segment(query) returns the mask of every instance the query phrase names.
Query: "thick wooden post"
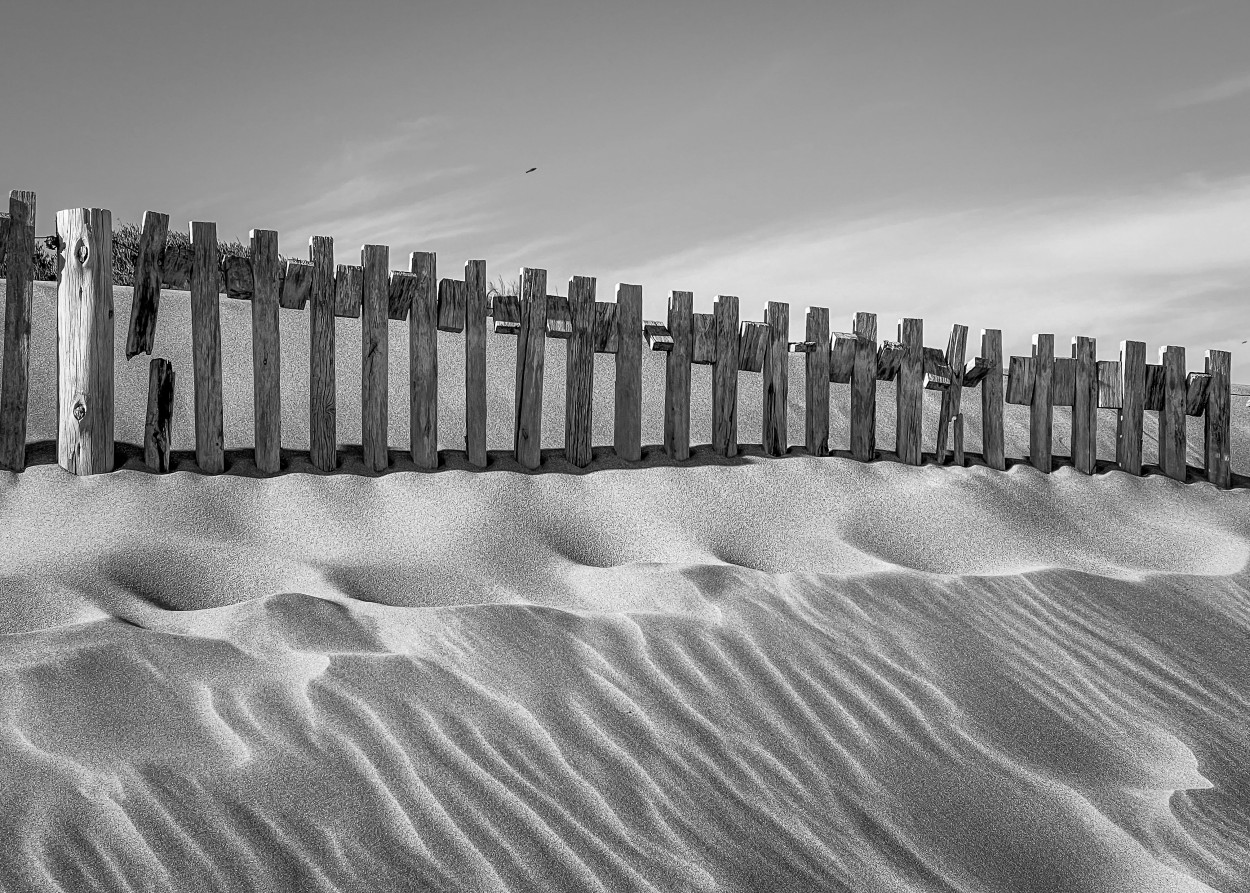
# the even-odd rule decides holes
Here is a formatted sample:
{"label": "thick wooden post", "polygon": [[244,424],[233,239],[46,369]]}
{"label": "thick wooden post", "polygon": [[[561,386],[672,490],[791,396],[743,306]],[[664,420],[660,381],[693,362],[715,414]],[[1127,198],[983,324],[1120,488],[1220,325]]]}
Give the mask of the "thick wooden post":
{"label": "thick wooden post", "polygon": [[[7,266],[2,378],[0,382],[0,466],[20,472],[25,470],[25,453],[29,392],[29,343],[33,293],[34,269],[36,196],[34,192],[16,190],[10,193],[8,225],[4,237]],[[112,299],[110,290],[108,297],[110,308]],[[110,434],[110,458],[112,449]]]}
{"label": "thick wooden post", "polygon": [[565,448],[566,460],[582,468],[592,460],[592,411],[596,308],[596,278],[575,276],[569,281],[568,300],[570,311],[571,332],[566,342],[566,415]]}
{"label": "thick wooden post", "polygon": [[362,450],[365,467],[374,472],[384,471],[388,466],[388,328],[389,247],[380,245],[363,245],[361,254],[362,282]]}
{"label": "thick wooden post", "polygon": [[1159,413],[1158,428],[1158,449],[1159,463],[1164,473],[1170,478],[1183,482],[1186,477],[1186,396],[1187,388],[1184,347],[1168,346],[1159,350],[1164,373],[1164,404]]}
{"label": "thick wooden post", "polygon": [[466,303],[465,338],[466,426],[466,449],[468,460],[474,466],[485,467],[487,462],[486,445],[487,402],[486,395],[486,359],[487,277],[485,260],[469,260],[465,265]]}
{"label": "thick wooden post", "polygon": [[321,471],[334,471],[337,467],[336,386],[335,375],[335,271],[332,238],[314,235],[310,240],[310,258],[312,265],[312,279],[310,305],[310,462]]}
{"label": "thick wooden post", "polygon": [[1052,439],[1053,421],[1053,400],[1054,334],[1035,334],[1032,353],[1034,386],[1030,408],[1030,460],[1032,465],[1045,473],[1050,473],[1053,468]]}
{"label": "thick wooden post", "polygon": [[1227,489],[1231,483],[1231,352],[1212,350],[1205,354],[1205,372],[1210,376],[1204,417],[1205,457],[1205,470],[1208,481],[1220,488]]}
{"label": "thick wooden post", "polygon": [[830,328],[828,308],[809,306],[806,310],[805,340],[810,345],[805,357],[805,446],[809,454],[815,456],[827,456],[829,452]]}
{"label": "thick wooden post", "polygon": [[859,461],[872,461],[876,456],[876,388],[878,368],[877,317],[874,313],[857,312],[854,319],[853,331],[856,341],[851,380],[850,443],[852,457]]}
{"label": "thick wooden post", "polygon": [[693,292],[672,291],[669,302],[668,327],[673,343],[666,358],[666,390],[664,426],[664,443],[667,454],[675,460],[688,459],[690,452],[689,422],[690,418],[690,389],[692,342]]}
{"label": "thick wooden post", "polygon": [[740,342],[739,300],[737,296],[719,295],[713,309],[716,333],[716,358],[713,363],[712,424],[712,445],[715,452],[723,456],[732,457],[738,454],[737,402]]}
{"label": "thick wooden post", "polygon": [[617,283],[615,377],[614,448],[618,457],[635,462],[641,458],[641,363],[643,337],[642,330],[642,286]]}
{"label": "thick wooden post", "polygon": [[1072,340],[1072,355],[1075,360],[1075,387],[1073,401],[1071,435],[1071,452],[1074,465],[1077,471],[1084,474],[1091,474],[1095,471],[1097,446],[1097,411],[1099,400],[1096,342],[1093,338],[1078,336]]}
{"label": "thick wooden post", "polygon": [[981,329],[981,356],[985,363],[987,370],[981,384],[982,392],[982,456],[987,466],[997,470],[1005,470],[1005,445],[1003,416],[1004,394],[1002,345],[1001,331],[994,329]]}
{"label": "thick wooden post", "polygon": [[190,226],[193,255],[190,288],[192,319],[192,343],[195,402],[196,462],[204,474],[215,474],[224,470],[224,425],[222,389],[219,276],[220,262],[215,223],[192,222]]}
{"label": "thick wooden post", "polygon": [[262,473],[273,474],[280,470],[281,418],[281,394],[279,316],[279,258],[277,248],[277,235],[276,231],[252,229],[250,233],[251,261],[253,276],[253,295],[251,304],[254,393],[254,453],[256,466]]}
{"label": "thick wooden post", "polygon": [[410,258],[410,270],[416,279],[409,317],[410,389],[410,451],[413,462],[418,468],[433,469],[438,468],[438,440],[437,431],[438,385],[437,344],[438,317],[436,252],[413,252]]}
{"label": "thick wooden post", "polygon": [[128,331],[126,352],[128,360],[142,352],[150,355],[153,346],[159,301],[164,253],[168,230],[168,215],[151,211],[145,211],[141,236],[134,264],[134,282],[130,322]]}
{"label": "thick wooden post", "polygon": [[56,231],[60,246],[58,289],[58,461],[61,467],[79,476],[111,472],[114,467],[114,327],[111,212],[104,209],[69,209],[56,213]]}
{"label": "thick wooden post", "polygon": [[763,382],[763,448],[766,455],[781,456],[788,452],[787,420],[788,402],[788,356],[789,326],[788,303],[769,301],[766,308],[765,323],[769,329],[769,335],[762,378]]}
{"label": "thick wooden post", "polygon": [[922,461],[923,363],[923,321],[919,319],[903,318],[898,323],[898,339],[902,349],[896,380],[896,453],[900,461],[907,464],[920,465]]}
{"label": "thick wooden post", "polygon": [[1142,467],[1143,425],[1145,402],[1146,354],[1144,342],[1123,340],[1120,344],[1120,378],[1121,404],[1117,416],[1117,463],[1121,470],[1134,475],[1140,475]]}
{"label": "thick wooden post", "polygon": [[949,428],[955,417],[960,416],[964,369],[964,360],[966,348],[967,327],[956,323],[952,328],[945,356],[946,363],[951,369],[951,382],[942,393],[936,447],[936,460],[938,464],[944,464],[946,457],[947,437]]}
{"label": "thick wooden post", "polygon": [[171,427],[175,380],[174,370],[168,360],[163,358],[152,358],[149,367],[149,385],[144,442],[145,465],[153,471],[162,473],[170,471]]}
{"label": "thick wooden post", "polygon": [[545,353],[547,302],[545,269],[521,268],[521,319],[518,334],[514,426],[514,457],[524,468],[537,469],[541,464],[542,399]]}

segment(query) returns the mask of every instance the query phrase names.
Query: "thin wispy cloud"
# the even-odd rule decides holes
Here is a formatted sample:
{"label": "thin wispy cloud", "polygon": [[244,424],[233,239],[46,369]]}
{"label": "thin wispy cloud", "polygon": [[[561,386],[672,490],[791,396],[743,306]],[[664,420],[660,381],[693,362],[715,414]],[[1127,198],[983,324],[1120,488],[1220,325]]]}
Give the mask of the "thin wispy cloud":
{"label": "thin wispy cloud", "polygon": [[1166,99],[1163,105],[1167,108],[1182,108],[1226,101],[1250,94],[1250,72],[1211,84],[1174,94]]}

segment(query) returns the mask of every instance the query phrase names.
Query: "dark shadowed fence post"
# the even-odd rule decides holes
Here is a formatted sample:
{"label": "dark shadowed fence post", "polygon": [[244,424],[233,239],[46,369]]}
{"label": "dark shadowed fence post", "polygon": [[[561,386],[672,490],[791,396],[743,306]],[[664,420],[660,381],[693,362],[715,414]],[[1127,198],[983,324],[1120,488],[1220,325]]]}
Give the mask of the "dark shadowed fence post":
{"label": "dark shadowed fence post", "polygon": [[1096,352],[1096,339],[1078,335],[1072,341],[1072,355],[1075,360],[1075,388],[1073,398],[1071,437],[1071,452],[1074,465],[1077,471],[1084,474],[1092,474],[1095,470],[1097,446],[1097,410],[1099,402],[1099,391]]}
{"label": "dark shadowed fence post", "polygon": [[219,249],[214,222],[194,222],[190,225],[193,256],[190,284],[192,320],[192,343],[195,407],[196,453],[197,464],[203,473],[214,474],[224,471],[224,419],[222,393],[219,275],[220,265]]}
{"label": "dark shadowed fence post", "polygon": [[321,471],[334,471],[337,467],[337,429],[335,365],[335,269],[332,237],[312,236],[309,247],[312,275],[309,310],[310,346],[310,462]]}
{"label": "dark shadowed fence post", "polygon": [[363,245],[362,250],[362,449],[365,467],[374,472],[384,471],[388,466],[388,328],[389,247],[379,245]]}
{"label": "dark shadowed fence post", "polygon": [[805,446],[809,454],[815,456],[826,456],[829,452],[830,332],[829,311],[823,307],[807,307],[805,321],[805,338],[808,348],[805,357]]}
{"label": "dark shadowed fence post", "polygon": [[949,428],[955,418],[961,414],[961,405],[967,332],[967,327],[956,323],[952,328],[944,358],[951,371],[951,381],[942,393],[938,427],[935,458],[938,464],[945,464]]}
{"label": "dark shadowed fence post", "polygon": [[872,461],[876,455],[876,399],[878,372],[877,318],[874,313],[857,312],[854,320],[855,350],[851,379],[850,436],[850,448],[853,458],[859,461]]}
{"label": "dark shadowed fence post", "polygon": [[486,445],[487,402],[486,357],[487,277],[485,260],[469,260],[465,266],[466,307],[465,311],[466,449],[469,463],[478,467],[485,467],[487,462]]}
{"label": "dark shadowed fence post", "polygon": [[716,340],[716,358],[713,364],[712,425],[712,446],[716,453],[727,457],[736,457],[738,450],[737,413],[738,378],[740,355],[740,334],[739,301],[737,296],[719,295],[714,305]]}
{"label": "dark shadowed fence post", "polygon": [[769,331],[762,378],[763,386],[763,448],[766,455],[781,456],[788,452],[787,418],[788,404],[788,352],[789,329],[788,303],[770,301],[766,306],[765,323]]}
{"label": "dark shadowed fence post", "polygon": [[1033,339],[1033,391],[1030,406],[1030,458],[1032,466],[1046,473],[1051,473],[1053,466],[1052,441],[1053,415],[1054,334],[1036,334]]}
{"label": "dark shadowed fence post", "polygon": [[69,209],[56,213],[56,231],[59,243],[58,312],[58,463],[76,476],[112,472],[114,463],[114,327],[111,212],[104,209]]}
{"label": "dark shadowed fence post", "polygon": [[537,268],[521,268],[520,322],[515,383],[514,424],[514,456],[523,467],[536,470],[541,464],[541,443],[542,403],[547,313],[546,270]]}
{"label": "dark shadowed fence post", "polygon": [[252,340],[254,391],[254,451],[256,467],[263,473],[274,474],[280,470],[281,424],[279,306],[279,260],[276,231],[255,229],[250,232],[251,263],[253,272],[252,323]]}
{"label": "dark shadowed fence post", "polygon": [[1205,451],[1205,467],[1207,479],[1217,487],[1227,489],[1231,482],[1231,352],[1212,350],[1207,352],[1205,360],[1205,372],[1210,376],[1204,417]]}
{"label": "dark shadowed fence post", "polygon": [[672,291],[669,302],[668,327],[672,342],[666,361],[664,444],[667,455],[676,460],[686,460],[690,454],[690,390],[692,343],[693,292]]}
{"label": "dark shadowed fence post", "polygon": [[592,408],[594,363],[595,357],[596,281],[594,277],[574,276],[569,283],[568,294],[571,328],[566,344],[566,415],[565,448],[566,460],[582,468],[592,460]]}
{"label": "dark shadowed fence post", "polygon": [[922,461],[923,358],[923,321],[919,319],[903,318],[898,323],[898,339],[902,349],[896,380],[896,453],[900,462],[918,466]]}
{"label": "dark shadowed fence post", "polygon": [[997,470],[1005,470],[1005,444],[1003,415],[1004,395],[1002,343],[1001,330],[983,329],[981,333],[982,340],[981,355],[987,370],[982,381],[982,456],[987,466]]}
{"label": "dark shadowed fence post", "polygon": [[410,272],[415,277],[409,320],[410,390],[410,456],[417,467],[430,470],[438,468],[438,374],[437,351],[438,317],[438,293],[436,252],[413,252],[410,257]]}
{"label": "dark shadowed fence post", "polygon": [[168,360],[163,358],[153,358],[149,365],[149,387],[144,439],[144,454],[146,466],[153,471],[162,473],[170,471],[170,460],[172,413],[175,383],[174,370]]}
{"label": "dark shadowed fence post", "polygon": [[143,217],[143,225],[134,265],[134,282],[131,315],[127,338],[126,356],[128,360],[142,352],[150,355],[153,344],[159,303],[164,257],[168,228],[168,215],[146,210]]}
{"label": "dark shadowed fence post", "polygon": [[642,323],[642,288],[638,285],[617,283],[615,378],[614,449],[619,458],[637,462],[641,457],[641,363],[643,336]]}
{"label": "dark shadowed fence post", "polygon": [[1117,417],[1117,463],[1121,470],[1134,475],[1140,475],[1142,466],[1143,428],[1145,401],[1146,356],[1144,342],[1123,340],[1120,344],[1120,379],[1121,401]]}
{"label": "dark shadowed fence post", "polygon": [[2,379],[0,383],[0,466],[19,472],[25,470],[25,452],[29,391],[29,343],[34,279],[35,223],[36,199],[34,192],[16,190],[10,193],[8,226],[3,236],[5,243],[3,252],[7,259],[7,266]]}
{"label": "dark shadowed fence post", "polygon": [[1159,413],[1158,436],[1158,449],[1159,463],[1165,475],[1175,480],[1184,482],[1187,468],[1186,407],[1187,379],[1185,367],[1185,352],[1183,347],[1169,346],[1159,349],[1164,374],[1164,404]]}

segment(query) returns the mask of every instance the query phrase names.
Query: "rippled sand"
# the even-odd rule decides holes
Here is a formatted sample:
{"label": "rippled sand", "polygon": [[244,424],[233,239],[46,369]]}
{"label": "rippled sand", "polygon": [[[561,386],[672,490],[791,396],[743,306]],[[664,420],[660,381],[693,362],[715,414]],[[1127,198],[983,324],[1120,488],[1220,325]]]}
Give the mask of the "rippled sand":
{"label": "rippled sand", "polygon": [[[340,415],[345,471],[321,476],[293,451],[282,476],[258,480],[245,452],[231,453],[229,474],[201,477],[185,451],[174,474],[152,476],[126,447],[114,475],[77,480],[58,469],[37,407],[28,472],[0,474],[0,803],[0,888],[10,890],[804,890],[1129,891],[1250,889],[1250,502],[1245,491],[1103,472],[919,468],[801,455],[721,461],[702,450],[688,469],[651,453],[632,468],[603,452],[585,473],[550,455],[541,474],[524,473],[499,451],[486,471],[469,470],[454,452],[438,473],[416,472],[406,460],[406,355],[401,324],[392,323],[392,472],[358,475],[358,329],[340,320]],[[223,305],[228,404],[228,446],[250,444],[247,305]],[[306,444],[306,317],[283,313],[290,446]],[[176,362],[182,450],[191,447],[186,312],[167,294],[157,352]],[[512,341],[491,336],[492,448],[509,442]],[[119,353],[118,439],[139,441],[147,358],[127,364]],[[563,344],[553,341],[547,407],[550,445],[563,437]],[[32,343],[34,400],[50,395],[46,320]],[[756,439],[759,377],[743,373],[741,440]],[[660,357],[649,357],[645,442],[657,442]],[[442,441],[454,450],[458,378],[446,376]],[[597,424],[610,426],[610,371],[598,385]],[[843,388],[835,387],[835,446],[844,445]],[[118,289],[119,340],[123,346],[130,292]],[[791,400],[802,398],[801,357],[792,368]],[[1238,451],[1250,436],[1234,405]],[[880,440],[893,446],[887,405]],[[790,438],[802,439],[797,403]]]}

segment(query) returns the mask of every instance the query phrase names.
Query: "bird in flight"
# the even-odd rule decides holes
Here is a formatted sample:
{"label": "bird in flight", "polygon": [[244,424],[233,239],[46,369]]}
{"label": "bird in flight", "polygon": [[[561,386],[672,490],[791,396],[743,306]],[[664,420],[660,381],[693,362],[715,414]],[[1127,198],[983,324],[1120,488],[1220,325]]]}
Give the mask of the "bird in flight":
{"label": "bird in flight", "polygon": [[532,167],[525,172],[525,173],[529,174],[528,173],[536,171],[537,169],[536,167]]}

